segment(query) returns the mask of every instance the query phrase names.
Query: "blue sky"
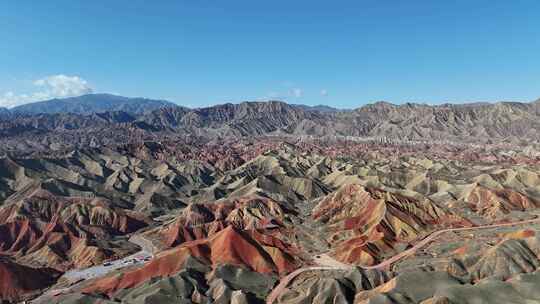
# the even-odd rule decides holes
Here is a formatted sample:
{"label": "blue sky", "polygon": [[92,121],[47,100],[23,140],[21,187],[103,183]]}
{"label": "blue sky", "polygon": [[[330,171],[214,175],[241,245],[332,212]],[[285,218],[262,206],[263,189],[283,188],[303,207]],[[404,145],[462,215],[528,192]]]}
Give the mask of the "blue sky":
{"label": "blue sky", "polygon": [[97,0],[93,1],[61,0],[42,1],[4,0],[0,2],[0,105],[10,105],[51,97],[61,97],[90,92],[102,92],[167,99],[192,107],[247,100],[282,99],[295,103],[322,104],[351,108],[380,99],[398,103],[413,101],[429,103],[508,100],[529,101],[540,97],[540,1],[434,1],[280,1],[211,1],[207,0],[187,1]]}

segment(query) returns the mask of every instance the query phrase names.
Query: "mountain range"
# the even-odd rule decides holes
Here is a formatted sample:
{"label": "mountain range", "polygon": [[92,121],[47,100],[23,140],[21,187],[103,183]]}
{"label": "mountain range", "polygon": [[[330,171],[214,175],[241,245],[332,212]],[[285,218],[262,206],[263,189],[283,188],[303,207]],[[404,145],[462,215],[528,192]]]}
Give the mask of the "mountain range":
{"label": "mountain range", "polygon": [[[109,95],[86,95],[78,98],[43,102],[18,107],[0,115],[0,142],[17,138],[17,146],[26,141],[35,142],[34,137],[39,133],[41,142],[54,138],[60,144],[78,140],[77,145],[84,145],[85,138],[94,142],[118,140],[125,143],[130,133],[134,139],[184,136],[193,135],[210,140],[214,138],[246,136],[290,136],[375,138],[394,141],[443,141],[476,143],[481,142],[515,142],[540,140],[540,101],[528,103],[510,102],[432,105],[409,103],[399,105],[383,102],[369,104],[353,110],[344,110],[288,104],[280,101],[230,103],[208,107],[191,109],[167,102],[144,99],[133,99]],[[112,128],[116,130],[110,139],[97,134],[108,134]]]}
{"label": "mountain range", "polygon": [[[176,106],[172,103],[164,100],[157,100],[142,98],[132,98],[108,94],[89,94],[81,96],[59,99],[55,99],[25,104],[13,108],[9,111],[14,114],[38,114],[47,113],[45,114],[62,113],[87,114],[111,111],[122,111],[132,113],[143,113],[165,107]],[[0,114],[4,111],[0,110]]]}
{"label": "mountain range", "polygon": [[170,303],[255,303],[418,304],[539,303],[540,265],[540,122],[540,101],[528,103],[513,102],[430,105],[409,103],[397,105],[382,101],[350,110],[289,104],[281,101],[231,103],[192,109],[165,102],[105,95],[87,95],[67,100],[54,100],[26,106],[27,110],[0,110],[0,303],[8,303]]}

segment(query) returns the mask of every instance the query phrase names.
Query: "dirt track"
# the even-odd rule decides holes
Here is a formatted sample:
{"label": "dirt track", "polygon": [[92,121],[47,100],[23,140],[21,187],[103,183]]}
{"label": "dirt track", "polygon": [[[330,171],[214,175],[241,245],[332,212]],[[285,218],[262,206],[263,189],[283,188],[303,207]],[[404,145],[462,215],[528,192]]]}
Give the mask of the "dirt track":
{"label": "dirt track", "polygon": [[86,280],[104,276],[127,266],[138,265],[143,265],[147,263],[149,258],[152,258],[157,249],[150,241],[138,235],[130,237],[129,241],[141,247],[141,250],[133,254],[113,261],[109,261],[106,265],[98,265],[83,269],[73,269],[63,274],[63,278],[70,282],[76,282],[75,284],[65,288],[54,289],[49,290],[37,298],[30,301],[30,303],[49,303],[51,298],[63,293],[68,293],[75,288],[83,284]]}
{"label": "dirt track", "polygon": [[[355,267],[359,267],[366,270],[380,269],[384,269],[403,258],[404,258],[413,254],[419,249],[427,244],[442,234],[449,232],[456,232],[472,230],[507,227],[526,224],[540,223],[540,218],[527,220],[509,223],[486,225],[472,227],[452,228],[444,229],[432,232],[425,238],[410,248],[376,265],[368,266],[355,265],[339,266],[317,266],[301,268],[284,277],[268,296],[266,302],[268,304],[273,304],[276,299],[280,296],[291,281],[300,274],[307,271],[328,270],[349,270]],[[319,258],[318,261],[328,261],[332,265],[346,265],[342,263],[331,259],[328,255],[323,258]]]}

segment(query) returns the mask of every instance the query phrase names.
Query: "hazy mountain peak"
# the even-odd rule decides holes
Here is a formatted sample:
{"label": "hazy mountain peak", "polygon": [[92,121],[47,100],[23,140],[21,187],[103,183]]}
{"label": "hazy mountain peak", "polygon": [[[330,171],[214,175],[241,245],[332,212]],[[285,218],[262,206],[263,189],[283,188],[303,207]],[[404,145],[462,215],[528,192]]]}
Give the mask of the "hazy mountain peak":
{"label": "hazy mountain peak", "polygon": [[338,109],[327,105],[318,104],[320,105],[314,105],[294,104],[293,106],[301,108],[304,110],[309,111],[316,111],[326,113],[333,113],[345,110]]}
{"label": "hazy mountain peak", "polygon": [[23,114],[54,113],[66,113],[87,114],[111,111],[121,111],[139,114],[165,107],[175,107],[177,105],[168,101],[162,100],[156,100],[144,98],[133,98],[101,93],[99,94],[90,94],[79,96],[59,99],[57,98],[49,100],[31,103],[14,107],[10,112]]}

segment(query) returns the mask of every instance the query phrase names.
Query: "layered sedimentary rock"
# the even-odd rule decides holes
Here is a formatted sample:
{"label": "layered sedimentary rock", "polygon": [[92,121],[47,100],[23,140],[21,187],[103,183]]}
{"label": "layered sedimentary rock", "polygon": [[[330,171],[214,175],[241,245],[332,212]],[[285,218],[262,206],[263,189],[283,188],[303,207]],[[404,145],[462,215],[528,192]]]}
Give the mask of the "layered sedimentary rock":
{"label": "layered sedimentary rock", "polygon": [[52,285],[60,275],[61,273],[49,268],[32,268],[15,263],[6,259],[0,258],[0,299],[4,302],[17,302],[27,298]]}
{"label": "layered sedimentary rock", "polygon": [[479,186],[477,186],[471,190],[465,199],[471,206],[471,209],[481,214],[492,218],[506,214],[512,211],[523,211],[536,208],[540,205],[537,201],[510,189],[491,189]]}
{"label": "layered sedimentary rock", "polygon": [[192,241],[162,252],[146,265],[138,269],[125,272],[99,280],[84,290],[88,292],[101,292],[110,294],[122,289],[134,287],[153,278],[173,275],[185,267],[185,263],[192,257],[212,267],[216,267],[227,264],[241,266],[256,272],[266,274],[278,274],[292,271],[296,266],[297,261],[293,255],[288,252],[288,247],[277,239],[261,234],[255,231],[240,231],[230,226],[206,239]]}
{"label": "layered sedimentary rock", "polygon": [[[397,144],[373,141],[364,142],[276,137],[231,140],[226,138],[197,142],[199,137],[150,141],[103,147],[60,150],[0,159],[0,254],[9,256],[9,262],[33,269],[52,267],[71,275],[52,276],[46,285],[53,285],[35,302],[88,303],[136,302],[253,303],[264,301],[272,290],[298,269],[311,268],[291,280],[275,299],[281,303],[438,303],[460,299],[459,292],[479,295],[495,286],[517,295],[519,299],[534,299],[526,285],[512,281],[519,276],[534,281],[540,250],[537,223],[477,230],[473,227],[535,219],[540,193],[540,168],[534,147],[519,149],[504,145],[481,147],[440,144]],[[189,115],[193,123],[209,127],[257,116],[249,107],[241,116],[233,107],[205,114],[220,117],[220,124],[205,116]],[[419,248],[414,246],[436,231],[455,227],[469,227],[473,229],[440,234]],[[376,269],[361,268],[384,262],[406,250],[405,255]],[[37,295],[43,287],[30,288],[24,294]],[[425,286],[427,282],[440,282],[439,286]]]}
{"label": "layered sedimentary rock", "polygon": [[392,250],[398,242],[406,242],[415,239],[422,233],[439,226],[457,224],[467,224],[465,221],[438,206],[433,202],[426,199],[420,200],[375,188],[366,188],[357,184],[348,184],[324,198],[313,210],[313,218],[328,225],[328,229],[333,232],[331,239],[335,244],[334,251],[338,260],[349,263],[357,263],[369,265],[379,261],[381,252]]}
{"label": "layered sedimentary rock", "polygon": [[169,224],[164,228],[160,228],[158,232],[166,246],[171,247],[190,241],[206,238],[215,234],[229,226],[231,226],[239,230],[257,230],[255,229],[268,230],[277,229],[283,226],[284,211],[278,203],[266,198],[258,197],[246,197],[228,201],[200,204],[192,203],[182,210],[182,213],[177,217],[173,223]]}
{"label": "layered sedimentary rock", "polygon": [[104,260],[117,257],[135,249],[131,246],[120,247],[112,241],[112,237],[133,232],[147,225],[150,219],[131,211],[113,207],[110,201],[102,199],[64,197],[55,195],[41,187],[31,187],[22,198],[10,197],[9,202],[0,208],[0,253],[12,256],[28,264],[51,267],[64,270],[71,267],[85,267],[100,263]]}
{"label": "layered sedimentary rock", "polygon": [[[10,138],[17,137],[28,146],[43,150],[74,145],[96,146],[101,144],[128,143],[142,138],[173,137],[189,134],[208,138],[253,136],[272,134],[285,134],[297,136],[340,136],[373,137],[394,141],[421,140],[445,140],[487,143],[491,141],[498,141],[528,139],[537,140],[540,128],[538,102],[527,103],[509,102],[490,103],[429,105],[409,103],[401,105],[380,102],[366,105],[351,111],[319,111],[278,101],[260,102],[245,102],[238,104],[226,104],[196,109],[188,109],[162,101],[140,100],[135,103],[126,98],[114,97],[121,100],[115,104],[96,105],[94,99],[101,96],[88,96],[91,107],[81,108],[69,102],[56,101],[49,107],[36,109],[31,106],[23,106],[22,113],[51,112],[56,114],[18,115],[3,114],[0,118],[0,133],[9,147],[19,148]],[[61,139],[61,143],[53,146],[53,138]],[[30,142],[37,137],[41,140],[40,144]],[[96,109],[111,111],[95,114]],[[106,94],[102,99],[112,99]]]}

